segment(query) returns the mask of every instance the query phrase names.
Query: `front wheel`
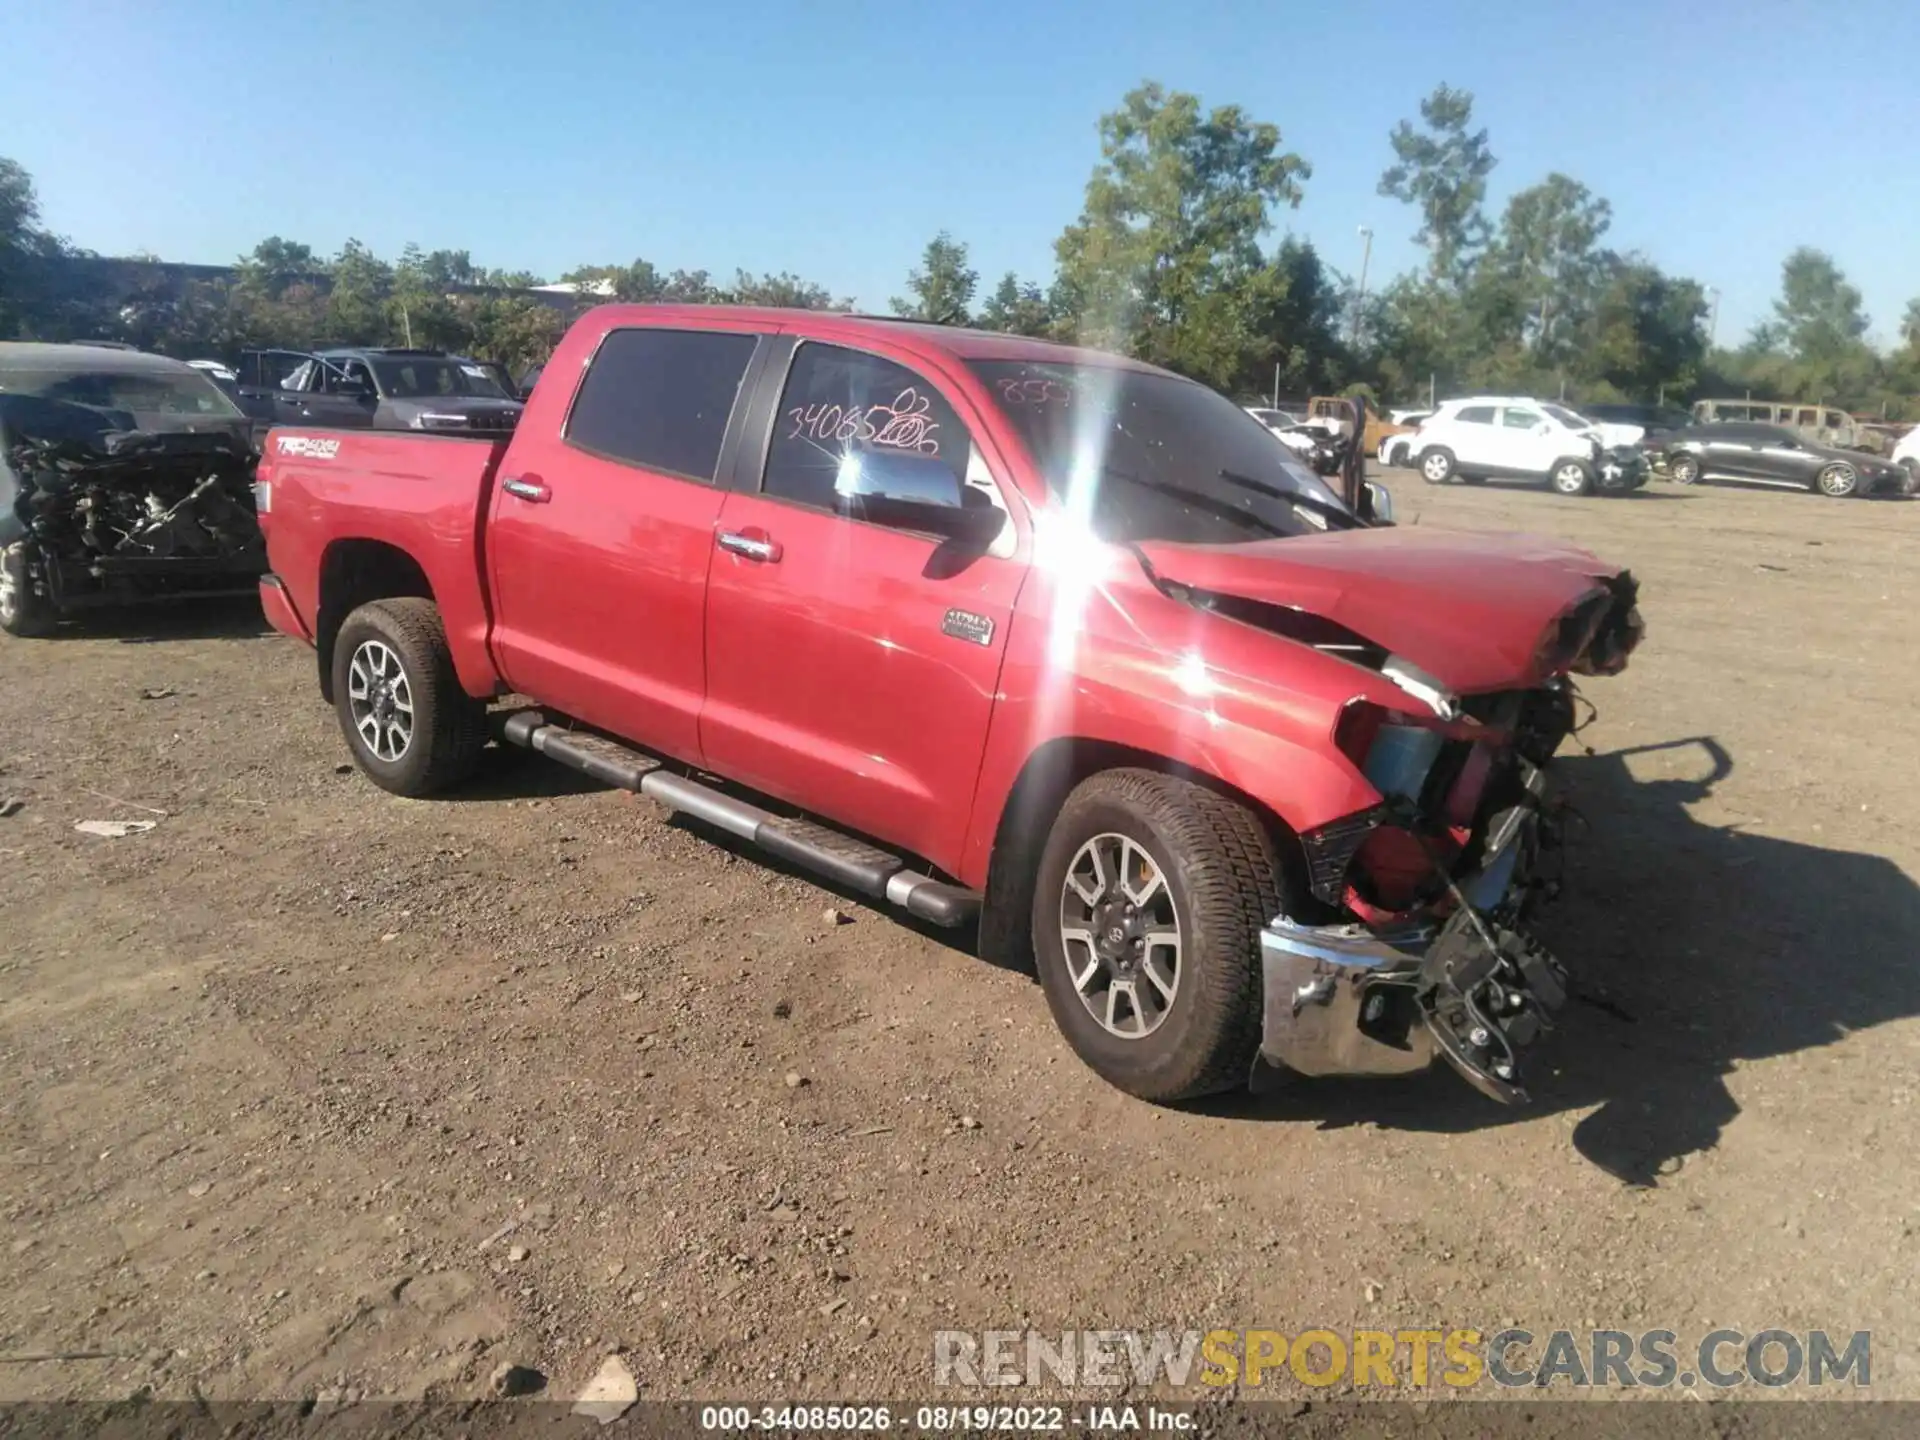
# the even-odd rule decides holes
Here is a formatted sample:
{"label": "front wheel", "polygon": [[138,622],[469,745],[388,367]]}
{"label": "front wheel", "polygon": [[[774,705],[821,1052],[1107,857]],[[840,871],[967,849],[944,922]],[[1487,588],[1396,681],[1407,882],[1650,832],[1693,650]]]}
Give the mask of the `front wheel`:
{"label": "front wheel", "polygon": [[1822,469],[1816,478],[1816,486],[1820,493],[1831,498],[1848,498],[1857,492],[1859,483],[1857,471],[1852,465],[1844,462],[1837,462]]}
{"label": "front wheel", "polygon": [[1031,924],[1040,978],[1057,1025],[1080,1058],[1111,1084],[1140,1098],[1163,1103],[1194,1098],[1245,1084],[1259,1047],[1262,1019],[1259,931],[1281,908],[1279,859],[1270,836],[1251,810],[1197,784],[1150,771],[1127,769],[1099,773],[1075,788],[1056,818],[1041,856]]}
{"label": "front wheel", "polygon": [[1564,460],[1556,463],[1549,477],[1551,487],[1556,493],[1567,496],[1583,496],[1592,489],[1592,470],[1586,463],[1576,460]]}
{"label": "front wheel", "polygon": [[401,796],[418,797],[449,789],[472,775],[487,739],[485,706],[464,693],[455,673],[440,614],[432,601],[420,598],[397,598],[368,603],[349,614],[338,634],[332,660],[332,688],[341,730],[360,769],[380,787]]}
{"label": "front wheel", "polygon": [[52,632],[58,615],[46,598],[38,593],[34,586],[26,542],[17,542],[0,551],[0,630],[20,638],[39,638]]}
{"label": "front wheel", "polygon": [[1692,485],[1698,482],[1700,475],[1699,461],[1691,455],[1680,454],[1672,457],[1667,463],[1667,477],[1674,483],[1684,485]]}
{"label": "front wheel", "polygon": [[1441,446],[1425,451],[1420,458],[1419,466],[1423,479],[1430,484],[1443,484],[1453,477],[1456,467],[1456,462],[1453,453]]}

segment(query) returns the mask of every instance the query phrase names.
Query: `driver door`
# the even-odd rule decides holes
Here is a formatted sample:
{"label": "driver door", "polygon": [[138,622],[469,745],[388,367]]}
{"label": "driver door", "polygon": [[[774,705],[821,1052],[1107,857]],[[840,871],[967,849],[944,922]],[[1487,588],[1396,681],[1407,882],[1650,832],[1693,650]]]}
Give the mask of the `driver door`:
{"label": "driver door", "polygon": [[[709,766],[742,783],[952,869],[962,848],[1015,601],[1023,579],[1015,521],[977,443],[969,407],[902,354],[804,340],[769,364],[758,416],[772,415],[765,448],[749,443],[719,517],[706,606],[706,686],[699,738]],[[835,495],[838,470],[848,457],[889,448],[941,461],[961,484],[958,495],[1008,514],[999,536],[985,551],[889,524],[847,517]]]}
{"label": "driver door", "polygon": [[354,359],[335,361],[321,359],[314,385],[304,397],[308,423],[339,428],[372,428],[378,403],[373,377],[366,362]]}
{"label": "driver door", "polygon": [[1545,474],[1566,450],[1566,437],[1541,410],[1528,406],[1507,406],[1502,409],[1497,433],[1502,454],[1501,466],[1513,472],[1534,475]]}

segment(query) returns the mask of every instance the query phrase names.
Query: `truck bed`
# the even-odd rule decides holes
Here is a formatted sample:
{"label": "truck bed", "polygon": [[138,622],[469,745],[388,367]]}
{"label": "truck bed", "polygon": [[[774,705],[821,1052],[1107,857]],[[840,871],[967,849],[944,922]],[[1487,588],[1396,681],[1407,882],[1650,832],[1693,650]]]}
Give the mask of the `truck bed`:
{"label": "truck bed", "polygon": [[[496,472],[509,439],[298,427],[272,429],[264,443],[256,479],[270,575],[291,609],[296,634],[310,641],[341,616],[321,614],[320,591],[346,569],[391,563],[417,564],[440,608],[462,686],[475,695],[493,693],[499,683],[487,647],[487,610],[479,567],[483,554],[480,532]],[[270,606],[269,615],[282,630],[289,626]]]}

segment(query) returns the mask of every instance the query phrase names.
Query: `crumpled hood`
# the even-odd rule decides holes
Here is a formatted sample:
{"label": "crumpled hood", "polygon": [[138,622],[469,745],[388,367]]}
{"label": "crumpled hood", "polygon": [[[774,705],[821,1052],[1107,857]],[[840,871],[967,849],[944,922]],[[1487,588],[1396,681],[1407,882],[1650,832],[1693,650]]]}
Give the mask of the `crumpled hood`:
{"label": "crumpled hood", "polygon": [[[1382,526],[1219,547],[1147,541],[1139,547],[1160,580],[1300,611],[1332,621],[1404,659],[1458,694],[1482,693],[1539,683],[1538,662],[1549,627],[1591,602],[1596,621],[1615,607],[1608,602],[1624,572],[1583,550],[1538,536]],[[1634,630],[1619,653],[1620,663],[1638,635]]]}

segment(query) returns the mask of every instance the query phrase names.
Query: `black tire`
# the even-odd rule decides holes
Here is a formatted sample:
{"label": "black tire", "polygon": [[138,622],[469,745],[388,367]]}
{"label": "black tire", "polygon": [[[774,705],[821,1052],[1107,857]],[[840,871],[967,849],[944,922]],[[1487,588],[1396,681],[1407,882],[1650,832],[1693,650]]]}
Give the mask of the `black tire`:
{"label": "black tire", "polygon": [[40,638],[52,633],[57,621],[57,614],[51,604],[33,588],[29,571],[27,548],[25,542],[17,542],[0,551],[0,630],[19,638]]}
{"label": "black tire", "polygon": [[1548,484],[1555,493],[1570,497],[1579,497],[1591,493],[1593,486],[1593,471],[1591,466],[1579,460],[1567,458],[1555,461],[1548,475]]}
{"label": "black tire", "polygon": [[1687,454],[1679,454],[1671,457],[1667,463],[1667,478],[1676,484],[1691,485],[1698,483],[1701,472],[1699,462],[1694,456]]}
{"label": "black tire", "polygon": [[[1078,1056],[1106,1081],[1141,1099],[1168,1104],[1246,1085],[1258,1050],[1263,1019],[1259,932],[1283,908],[1279,859],[1270,835],[1252,811],[1196,784],[1151,771],[1121,768],[1096,774],[1073,790],[1053,823],[1038,866],[1031,930],[1038,973],[1057,1024]],[[1124,1038],[1096,1017],[1076,987],[1062,932],[1070,869],[1084,848],[1102,837],[1122,836],[1146,853],[1164,880],[1180,942],[1172,996],[1156,1026],[1137,1038]]]}
{"label": "black tire", "polygon": [[[438,608],[428,599],[408,597],[374,601],[351,612],[338,633],[332,660],[332,686],[341,730],[359,768],[380,787],[399,796],[420,797],[450,789],[472,776],[487,740],[486,706],[463,692],[455,672]],[[377,754],[361,728],[369,718],[354,711],[368,687],[355,680],[355,658],[376,659],[380,651],[397,660],[411,714],[406,743],[390,755]],[[385,737],[392,732],[375,718],[375,731]]]}
{"label": "black tire", "polygon": [[1858,469],[1850,463],[1842,461],[1827,465],[1815,476],[1814,487],[1817,492],[1830,498],[1850,498],[1860,493],[1860,481]]}
{"label": "black tire", "polygon": [[1455,457],[1448,448],[1436,446],[1423,450],[1419,458],[1419,468],[1423,478],[1427,483],[1437,485],[1446,483],[1454,477],[1457,468]]}

